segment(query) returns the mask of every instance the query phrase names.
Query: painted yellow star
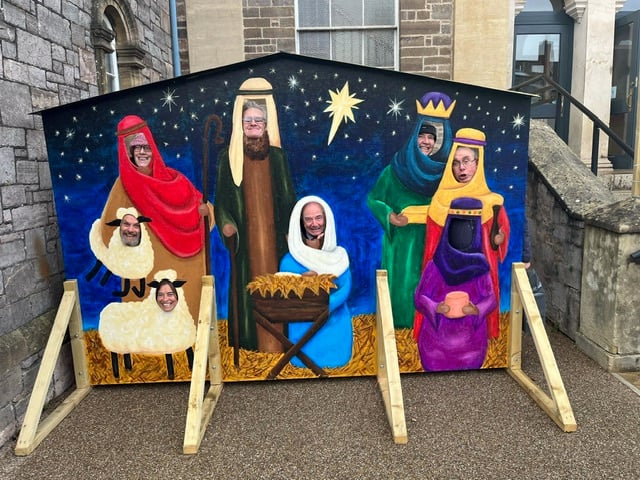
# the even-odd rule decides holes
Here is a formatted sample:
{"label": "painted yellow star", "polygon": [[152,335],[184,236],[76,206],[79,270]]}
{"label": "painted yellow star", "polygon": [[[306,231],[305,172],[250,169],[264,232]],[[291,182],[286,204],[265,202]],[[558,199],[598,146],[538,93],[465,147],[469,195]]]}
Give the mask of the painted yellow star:
{"label": "painted yellow star", "polygon": [[332,100],[326,102],[331,105],[325,109],[324,112],[330,112],[329,116],[333,118],[328,140],[328,145],[331,143],[343,118],[346,124],[349,118],[355,124],[355,120],[352,109],[359,109],[355,106],[365,100],[354,98],[356,94],[349,94],[349,86],[347,81],[341,91],[335,91],[328,90]]}

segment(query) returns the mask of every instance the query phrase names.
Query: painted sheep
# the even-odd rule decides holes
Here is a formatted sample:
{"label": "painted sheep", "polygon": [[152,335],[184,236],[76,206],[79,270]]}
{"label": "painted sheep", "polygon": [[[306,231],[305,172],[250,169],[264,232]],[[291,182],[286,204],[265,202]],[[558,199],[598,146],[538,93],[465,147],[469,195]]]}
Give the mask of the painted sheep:
{"label": "painted sheep", "polygon": [[[176,279],[176,272],[170,269],[158,271],[154,276],[154,281],[149,283],[151,290],[147,298],[138,302],[116,302],[108,304],[100,313],[99,332],[103,345],[111,352],[114,377],[119,378],[118,354],[125,355],[125,368],[131,369],[129,354],[165,355],[169,380],[174,378],[172,354],[182,351],[186,351],[190,369],[193,363],[193,346],[196,335],[196,328],[181,287],[186,282]],[[168,282],[172,283],[176,298],[175,307],[170,311],[164,311],[156,300],[158,285]]]}
{"label": "painted sheep", "polygon": [[140,288],[133,287],[131,289],[137,297],[142,298],[145,292],[145,278],[151,272],[154,262],[154,252],[144,223],[151,221],[148,217],[140,216],[134,207],[128,208],[119,208],[115,220],[108,222],[107,225],[118,227],[114,230],[107,246],[103,243],[101,230],[102,226],[99,218],[93,223],[89,235],[90,247],[96,258],[96,262],[93,268],[85,277],[87,281],[91,280],[103,265],[108,269],[99,282],[104,285],[112,273],[120,276],[124,281],[123,290],[113,292],[114,296],[123,297],[127,295],[130,287],[130,279],[140,279]]}

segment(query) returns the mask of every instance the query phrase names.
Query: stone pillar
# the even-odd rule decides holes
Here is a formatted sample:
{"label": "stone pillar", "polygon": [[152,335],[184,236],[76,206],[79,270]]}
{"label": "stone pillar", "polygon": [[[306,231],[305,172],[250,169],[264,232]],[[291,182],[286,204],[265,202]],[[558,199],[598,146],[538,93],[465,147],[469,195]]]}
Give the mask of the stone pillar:
{"label": "stone pillar", "polygon": [[[612,72],[611,65],[613,54],[616,4],[610,0],[589,0],[581,3],[582,9],[572,8],[566,12],[576,20],[574,30],[572,80],[571,92],[573,96],[579,100],[600,119],[608,125],[610,110]],[[591,159],[593,124],[587,117],[572,108],[571,112],[568,144],[585,164],[590,165]],[[606,158],[608,149],[608,138],[601,132],[599,149],[602,168],[607,168],[611,165]],[[568,2],[573,5],[577,2]]]}
{"label": "stone pillar", "polygon": [[511,85],[514,32],[515,2],[511,0],[455,0],[454,5],[454,27],[453,80],[486,87],[502,89],[508,89]]}
{"label": "stone pillar", "polygon": [[630,255],[640,249],[640,198],[633,197],[613,204],[595,209],[586,216],[583,264],[580,329],[576,337],[576,344],[603,367],[609,371],[640,371],[640,324],[638,288],[640,284],[640,265],[630,261]]}
{"label": "stone pillar", "polygon": [[235,0],[191,0],[186,3],[186,19],[190,73],[239,62],[245,60],[244,51],[243,11],[242,3]]}

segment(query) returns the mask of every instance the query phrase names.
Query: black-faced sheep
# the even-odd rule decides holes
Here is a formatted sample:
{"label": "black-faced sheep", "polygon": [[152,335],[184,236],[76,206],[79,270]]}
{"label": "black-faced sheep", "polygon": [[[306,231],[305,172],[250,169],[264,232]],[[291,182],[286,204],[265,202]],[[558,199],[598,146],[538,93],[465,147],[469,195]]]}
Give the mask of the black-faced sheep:
{"label": "black-faced sheep", "polygon": [[[154,262],[154,252],[144,223],[151,221],[148,217],[140,216],[134,207],[129,208],[119,208],[115,220],[108,222],[106,225],[119,227],[114,230],[107,246],[103,243],[102,234],[102,226],[99,218],[94,222],[90,230],[89,239],[91,249],[97,259],[93,268],[85,277],[88,282],[95,276],[103,265],[108,269],[99,283],[104,286],[111,274],[119,275],[124,281],[123,291],[114,291],[113,296],[124,297],[130,289],[130,279],[139,279],[140,288],[131,288],[135,295],[142,299],[145,292],[145,278],[151,272]],[[123,218],[130,214],[140,226],[139,243],[133,245],[124,243],[121,233]]]}
{"label": "black-faced sheep", "polygon": [[[191,369],[193,360],[193,346],[196,335],[196,328],[181,287],[184,282],[176,279],[176,272],[170,269],[158,271],[154,276],[154,280],[148,284],[151,288],[148,297],[139,302],[116,302],[108,304],[100,313],[99,332],[103,345],[111,352],[114,377],[119,378],[118,360],[117,354],[125,354],[125,368],[131,369],[131,364],[127,365],[127,355],[132,353],[154,355],[165,355],[169,380],[174,378],[172,354],[185,350]],[[169,312],[163,311],[156,302],[156,289],[162,279],[168,279],[174,286],[178,299],[176,306]]]}

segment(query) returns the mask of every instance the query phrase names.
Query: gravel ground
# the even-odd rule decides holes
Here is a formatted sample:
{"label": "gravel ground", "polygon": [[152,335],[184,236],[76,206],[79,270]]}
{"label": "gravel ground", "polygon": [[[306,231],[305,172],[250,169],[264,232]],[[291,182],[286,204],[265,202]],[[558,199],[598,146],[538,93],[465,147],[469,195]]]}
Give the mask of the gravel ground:
{"label": "gravel ground", "polygon": [[[637,479],[640,471],[640,392],[629,379],[608,373],[583,354],[566,336],[552,330],[548,333],[579,429],[572,433],[563,433],[504,370],[496,370],[402,375],[402,386],[409,443],[402,445],[394,444],[375,377],[235,383],[226,383],[197,455],[182,454],[189,384],[151,384],[94,388],[75,410],[27,457],[14,456],[15,441],[0,449],[0,478],[25,479],[195,479],[208,478],[241,479],[491,479]],[[522,369],[543,386],[544,379],[531,338],[524,336]]]}

